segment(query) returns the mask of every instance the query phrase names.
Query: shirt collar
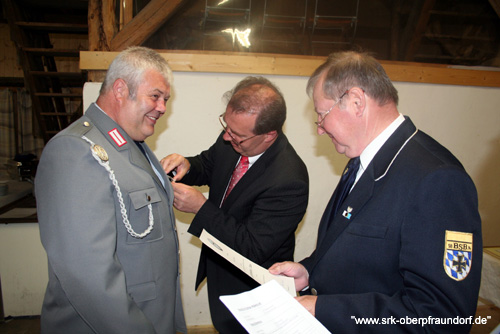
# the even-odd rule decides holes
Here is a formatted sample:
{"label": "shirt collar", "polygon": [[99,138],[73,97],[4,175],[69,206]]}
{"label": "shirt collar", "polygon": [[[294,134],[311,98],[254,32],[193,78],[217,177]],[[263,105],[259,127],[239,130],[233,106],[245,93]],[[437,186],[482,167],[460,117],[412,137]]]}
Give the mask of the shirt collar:
{"label": "shirt collar", "polygon": [[[248,157],[249,163],[248,169],[249,168],[262,156],[265,152],[262,153],[255,156],[250,157],[250,156]],[[241,155],[239,160],[238,158],[238,163],[241,158]]]}
{"label": "shirt collar", "polygon": [[[398,117],[381,133],[367,146],[360,156],[360,171],[364,171],[372,160],[376,154],[389,138],[404,121],[405,120],[404,116],[400,113]],[[358,177],[361,175],[358,173]]]}

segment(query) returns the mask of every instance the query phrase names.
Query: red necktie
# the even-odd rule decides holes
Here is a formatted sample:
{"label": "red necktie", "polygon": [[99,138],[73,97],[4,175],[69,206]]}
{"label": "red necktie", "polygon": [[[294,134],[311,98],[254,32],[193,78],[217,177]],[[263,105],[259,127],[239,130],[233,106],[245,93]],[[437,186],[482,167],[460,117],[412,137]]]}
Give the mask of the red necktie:
{"label": "red necktie", "polygon": [[249,166],[249,161],[247,156],[241,156],[240,160],[234,170],[224,198],[223,202],[225,201],[227,197],[234,187],[246,172],[248,170]]}

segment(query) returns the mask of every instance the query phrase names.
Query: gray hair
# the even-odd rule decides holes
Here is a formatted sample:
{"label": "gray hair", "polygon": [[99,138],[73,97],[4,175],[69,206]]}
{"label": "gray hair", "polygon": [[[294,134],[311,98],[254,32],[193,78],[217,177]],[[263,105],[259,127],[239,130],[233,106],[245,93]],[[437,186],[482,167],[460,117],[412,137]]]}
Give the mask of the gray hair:
{"label": "gray hair", "polygon": [[100,94],[106,93],[112,86],[117,79],[122,79],[126,82],[132,99],[135,98],[138,87],[143,78],[144,73],[149,70],[155,70],[162,74],[169,85],[172,81],[172,72],[165,59],[157,52],[149,48],[138,46],[130,47],[118,54],[112,62],[108,70],[100,91]]}
{"label": "gray hair", "polygon": [[306,90],[309,96],[312,96],[313,90],[320,77],[325,74],[322,88],[325,96],[333,100],[337,99],[346,91],[355,86],[360,88],[380,105],[384,105],[391,102],[398,104],[398,93],[382,66],[376,59],[367,53],[352,51],[344,51],[330,54],[327,60],[315,70],[308,81]]}

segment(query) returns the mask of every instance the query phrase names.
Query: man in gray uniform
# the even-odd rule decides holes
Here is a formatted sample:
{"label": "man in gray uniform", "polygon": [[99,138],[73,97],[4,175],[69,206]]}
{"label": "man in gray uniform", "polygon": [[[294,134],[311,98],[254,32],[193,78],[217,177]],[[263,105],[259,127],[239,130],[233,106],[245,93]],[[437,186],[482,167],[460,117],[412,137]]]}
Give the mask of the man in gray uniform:
{"label": "man in gray uniform", "polygon": [[42,333],[165,333],[186,332],[186,328],[180,295],[178,243],[172,206],[173,192],[169,181],[157,159],[143,140],[153,134],[155,124],[165,112],[170,93],[171,72],[165,60],[155,51],[142,47],[132,47],[120,53],[110,66],[96,103],[91,105],[82,117],[52,139],[45,148],[38,168],[35,184],[41,239],[48,256],[49,281],[43,305],[41,319]]}

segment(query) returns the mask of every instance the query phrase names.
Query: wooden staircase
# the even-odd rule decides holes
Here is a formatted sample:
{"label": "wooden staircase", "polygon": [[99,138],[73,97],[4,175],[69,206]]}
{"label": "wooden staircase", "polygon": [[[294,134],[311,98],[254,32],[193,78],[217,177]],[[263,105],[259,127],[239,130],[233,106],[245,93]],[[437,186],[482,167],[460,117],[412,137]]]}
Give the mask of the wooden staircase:
{"label": "wooden staircase", "polygon": [[[41,135],[46,142],[58,132],[66,127],[82,113],[82,88],[86,78],[86,74],[79,70],[79,51],[88,49],[87,0],[69,0],[65,1],[55,0],[2,0],[4,15],[9,24],[12,40],[18,49],[18,55],[24,74],[25,87],[29,90],[32,101],[33,112],[36,116]],[[70,48],[55,47],[54,44],[71,44],[71,41],[78,41],[76,49],[73,44]]]}
{"label": "wooden staircase", "polygon": [[500,42],[500,25],[499,14],[495,10],[495,5],[500,4],[500,0],[415,0],[410,2],[402,0],[397,0],[400,5],[398,22],[404,23],[400,37],[400,52],[399,57],[393,60],[413,61],[429,63],[440,63],[456,65],[489,65],[488,60],[494,59],[498,52],[498,46]]}

